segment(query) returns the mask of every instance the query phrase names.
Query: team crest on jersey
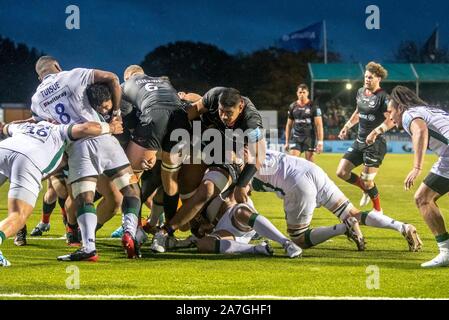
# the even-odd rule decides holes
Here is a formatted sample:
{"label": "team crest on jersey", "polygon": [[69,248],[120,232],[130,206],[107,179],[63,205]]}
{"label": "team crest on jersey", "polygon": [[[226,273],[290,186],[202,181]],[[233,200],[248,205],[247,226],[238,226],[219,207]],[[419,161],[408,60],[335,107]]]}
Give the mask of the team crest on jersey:
{"label": "team crest on jersey", "polygon": [[305,111],[306,114],[310,114],[311,112],[310,108],[306,108]]}
{"label": "team crest on jersey", "polygon": [[378,97],[374,96],[370,99],[369,103],[369,107],[371,108],[375,108],[377,103],[377,98]]}

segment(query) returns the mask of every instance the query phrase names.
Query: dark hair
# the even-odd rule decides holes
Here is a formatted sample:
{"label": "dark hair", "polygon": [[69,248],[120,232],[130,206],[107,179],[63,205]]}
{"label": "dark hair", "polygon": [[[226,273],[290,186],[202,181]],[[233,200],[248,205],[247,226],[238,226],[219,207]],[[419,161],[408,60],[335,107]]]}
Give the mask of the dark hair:
{"label": "dark hair", "polygon": [[86,90],[86,92],[89,102],[93,108],[96,108],[100,106],[105,102],[112,99],[112,96],[109,88],[107,85],[100,83],[96,83],[98,84],[93,84],[88,86]]}
{"label": "dark hair", "polygon": [[219,102],[223,108],[227,108],[236,106],[241,100],[241,96],[239,91],[233,88],[227,88],[220,94],[219,98]]}
{"label": "dark hair", "polygon": [[309,91],[309,89],[307,85],[305,84],[299,84],[297,88],[297,90],[302,89],[308,91]]}
{"label": "dark hair", "polygon": [[393,102],[394,101],[397,106],[405,110],[416,106],[426,106],[429,104],[423,100],[416,95],[412,90],[404,86],[398,86],[394,87],[394,88],[391,93],[390,98]]}

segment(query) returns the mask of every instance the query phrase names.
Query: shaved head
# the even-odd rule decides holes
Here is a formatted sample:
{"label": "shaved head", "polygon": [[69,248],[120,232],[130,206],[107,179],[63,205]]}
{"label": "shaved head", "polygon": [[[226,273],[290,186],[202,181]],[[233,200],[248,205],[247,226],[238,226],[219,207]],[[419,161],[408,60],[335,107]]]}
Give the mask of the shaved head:
{"label": "shaved head", "polygon": [[48,74],[57,73],[61,71],[63,71],[62,70],[58,62],[54,57],[48,56],[42,56],[37,61],[35,66],[35,70],[41,80]]}
{"label": "shaved head", "polygon": [[144,74],[144,72],[143,68],[138,65],[129,65],[124,72],[124,80],[126,81],[132,76],[136,74]]}

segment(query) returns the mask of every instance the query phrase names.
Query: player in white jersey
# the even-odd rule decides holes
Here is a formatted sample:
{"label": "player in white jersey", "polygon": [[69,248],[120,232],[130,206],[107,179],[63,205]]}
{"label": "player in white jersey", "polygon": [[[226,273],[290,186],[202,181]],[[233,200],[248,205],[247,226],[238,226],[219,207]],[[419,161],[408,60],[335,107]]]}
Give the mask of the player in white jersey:
{"label": "player in white jersey", "polygon": [[431,170],[419,187],[414,196],[416,204],[426,223],[435,237],[440,253],[431,260],[420,265],[425,268],[449,266],[449,235],[445,226],[444,219],[436,203],[439,198],[449,192],[449,114],[440,108],[432,107],[422,100],[411,90],[403,86],[398,86],[393,89],[388,109],[391,118],[399,128],[403,128],[412,137],[414,153],[414,165],[404,181],[404,186],[407,191],[413,186],[416,179],[422,172],[426,152],[427,148],[436,153],[439,157],[438,161],[434,164]]}
{"label": "player in white jersey", "polygon": [[[348,237],[355,241],[359,250],[364,250],[365,242],[358,226],[358,221],[365,225],[380,228],[384,228],[396,230],[404,236],[408,243],[410,252],[420,250],[422,244],[414,226],[400,222],[374,210],[370,212],[362,212],[353,206],[348,199],[338,188],[322,169],[312,162],[268,149],[266,159],[261,169],[254,176],[252,184],[255,191],[274,191],[284,202],[285,217],[287,224],[287,230],[292,240],[303,249],[319,244],[333,237],[347,233]],[[334,226],[310,229],[310,225],[314,211],[317,206],[322,206],[330,211],[343,222]]]}
{"label": "player in white jersey", "polygon": [[[220,195],[213,199],[193,223],[195,234],[200,238],[195,241],[199,253],[222,253],[226,254],[243,253],[269,255],[273,255],[273,250],[267,241],[257,245],[249,243],[256,233],[266,238],[274,241],[282,245],[285,250],[288,257],[293,258],[300,257],[302,253],[302,249],[295,244],[281,233],[267,218],[257,212],[250,198],[248,203],[237,204],[231,192],[224,192],[230,196]],[[204,237],[203,235],[209,227],[210,231]]]}
{"label": "player in white jersey", "polygon": [[[117,139],[108,134],[99,137],[84,139],[70,144],[67,150],[68,155],[69,173],[68,181],[76,210],[78,223],[80,227],[83,243],[83,248],[71,254],[58,257],[58,260],[69,261],[87,260],[97,256],[95,242],[95,231],[97,224],[96,209],[94,205],[94,197],[99,174],[104,174],[109,178],[110,184],[115,186],[123,195],[122,210],[125,215],[126,232],[122,239],[122,243],[130,259],[138,256],[138,250],[135,239],[138,222],[138,214],[140,206],[139,187],[128,160]],[[117,75],[104,71],[80,68],[69,71],[62,71],[60,65],[53,57],[43,56],[36,62],[36,71],[42,82],[33,96],[31,109],[35,118],[40,119],[50,119],[62,124],[81,123],[91,120],[97,121],[102,119],[97,110],[113,109],[113,116],[119,116],[120,108],[121,90]],[[100,105],[91,106],[86,93],[86,89],[90,84],[103,83],[110,88],[111,98]]]}
{"label": "player in white jersey", "polygon": [[[76,125],[56,125],[48,122],[13,124],[1,126],[1,134],[6,137],[10,137],[0,142],[0,187],[7,179],[11,182],[8,194],[8,217],[0,222],[0,244],[8,237],[15,235],[25,224],[27,219],[31,215],[41,188],[41,179],[55,170],[61,165],[65,148],[68,142],[85,137],[103,134],[111,132],[119,133],[123,130],[120,122],[115,121],[110,124],[104,124],[97,122],[88,122]],[[0,252],[0,265],[5,266],[11,265]]]}

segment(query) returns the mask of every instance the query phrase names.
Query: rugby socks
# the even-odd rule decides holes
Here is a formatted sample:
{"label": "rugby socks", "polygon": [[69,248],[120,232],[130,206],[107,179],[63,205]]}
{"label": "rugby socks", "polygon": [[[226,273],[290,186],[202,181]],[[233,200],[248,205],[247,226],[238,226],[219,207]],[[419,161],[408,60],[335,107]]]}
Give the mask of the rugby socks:
{"label": "rugby socks", "polygon": [[283,246],[288,239],[265,217],[256,213],[253,213],[249,220],[248,225],[254,229],[260,236],[264,237],[279,243]]}
{"label": "rugby socks", "polygon": [[64,225],[67,225],[67,214],[65,208],[65,203],[66,199],[60,198],[58,196],[58,203],[61,209],[61,212],[63,220]]}
{"label": "rugby socks", "polygon": [[374,185],[374,187],[368,190],[366,190],[366,192],[369,196],[371,199],[373,203],[373,208],[378,211],[381,211],[380,198],[378,190],[376,185]]}
{"label": "rugby socks", "polygon": [[148,222],[151,227],[157,226],[158,223],[158,221],[161,226],[164,222],[164,220],[160,221],[161,216],[163,216],[163,205],[159,203],[155,202],[154,201],[151,209],[151,213],[150,217],[149,222]]}
{"label": "rugby socks", "polygon": [[372,211],[370,212],[362,212],[361,215],[361,222],[363,225],[370,226],[378,228],[390,229],[395,230],[399,232],[402,232],[402,228],[404,223],[393,219],[385,215],[378,212]]}
{"label": "rugby socks", "polygon": [[[449,233],[446,232],[446,233],[439,235],[438,234],[435,238],[437,242],[437,244],[440,250],[440,252],[443,251],[449,251]],[[0,238],[1,236],[1,231],[0,233]]]}
{"label": "rugby socks", "polygon": [[0,231],[0,246],[6,239],[6,234],[5,236],[4,232]]}
{"label": "rugby socks", "polygon": [[321,227],[307,230],[305,233],[305,242],[309,247],[314,246],[319,244],[333,237],[345,234],[347,228],[345,224],[341,223],[333,226],[327,227]]}
{"label": "rugby socks", "polygon": [[42,215],[41,222],[47,224],[50,222],[50,217],[56,205],[56,201],[52,203],[47,203],[44,199],[43,201],[43,210]]}
{"label": "rugby socks", "polygon": [[165,216],[167,221],[169,221],[174,217],[176,213],[178,208],[179,198],[179,193],[172,196],[169,195],[164,191],[163,199],[163,203]]}
{"label": "rugby socks", "polygon": [[359,176],[356,174],[352,172],[351,171],[351,175],[349,179],[345,181],[347,182],[354,185],[359,187],[359,188],[365,192],[365,190],[362,182]]}
{"label": "rugby socks", "polygon": [[128,232],[133,238],[135,238],[138,225],[139,221],[139,213],[141,205],[140,199],[136,197],[125,196],[122,203],[123,221],[123,226],[124,232]]}
{"label": "rugby socks", "polygon": [[[77,219],[81,232],[84,250],[88,253],[96,250],[95,241],[95,230],[97,223],[96,207],[92,204],[85,204],[79,208],[77,212]],[[76,228],[74,231],[76,232]]]}

